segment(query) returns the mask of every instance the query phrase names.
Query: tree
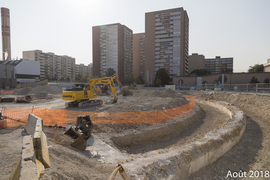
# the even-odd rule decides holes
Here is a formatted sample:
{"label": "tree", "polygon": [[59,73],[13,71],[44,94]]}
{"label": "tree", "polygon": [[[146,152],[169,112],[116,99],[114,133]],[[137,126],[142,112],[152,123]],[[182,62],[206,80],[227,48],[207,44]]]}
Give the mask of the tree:
{"label": "tree", "polygon": [[231,73],[232,71],[232,69],[228,68],[227,67],[227,63],[223,63],[221,68],[220,69],[220,73]]}
{"label": "tree", "polygon": [[63,81],[61,82],[65,81],[65,79],[63,76],[58,80],[61,81]]}
{"label": "tree", "polygon": [[81,74],[77,74],[75,77],[75,81],[81,81],[82,77]]}
{"label": "tree", "polygon": [[108,68],[106,71],[106,76],[108,77],[113,75],[117,72],[112,68]]}
{"label": "tree", "polygon": [[140,84],[144,84],[144,81],[141,75],[135,80],[135,83]]}
{"label": "tree", "polygon": [[46,79],[50,82],[51,79],[50,76],[49,77],[47,74]]}
{"label": "tree", "polygon": [[156,86],[160,86],[162,83],[160,79],[156,79],[155,84]]}
{"label": "tree", "polygon": [[249,83],[255,84],[256,83],[260,83],[255,76],[253,76],[250,81]]}
{"label": "tree", "polygon": [[253,66],[249,66],[248,72],[264,72],[264,65],[262,64],[256,64]]}
{"label": "tree", "polygon": [[264,81],[264,83],[270,83],[269,80],[269,78],[265,78]]}
{"label": "tree", "polygon": [[154,82],[156,82],[158,78],[161,82],[162,87],[163,86],[167,84],[168,86],[170,79],[170,78],[168,74],[164,68],[160,68],[156,73]]}
{"label": "tree", "polygon": [[200,76],[212,74],[211,73],[209,70],[203,69],[196,69],[192,71],[191,74],[195,74],[196,76]]}
{"label": "tree", "polygon": [[66,82],[70,82],[71,80],[69,76],[67,76],[66,81]]}

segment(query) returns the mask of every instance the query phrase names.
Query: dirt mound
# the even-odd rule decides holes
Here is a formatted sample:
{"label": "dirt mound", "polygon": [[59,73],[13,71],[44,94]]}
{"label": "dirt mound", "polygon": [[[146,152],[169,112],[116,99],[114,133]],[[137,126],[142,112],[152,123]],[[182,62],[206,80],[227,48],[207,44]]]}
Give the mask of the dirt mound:
{"label": "dirt mound", "polygon": [[40,93],[42,94],[46,93],[45,97],[48,94],[61,94],[62,90],[60,88],[52,86],[46,85],[43,86],[38,86],[33,88],[29,87],[20,89],[15,89],[13,93],[11,94],[16,95],[25,95],[29,94],[40,95]]}
{"label": "dirt mound", "polygon": [[[130,92],[128,87],[122,87],[120,92],[122,95],[123,96],[132,96],[133,94],[131,91]],[[117,92],[118,94],[120,93],[118,92]]]}
{"label": "dirt mound", "polygon": [[153,111],[169,109],[177,107],[182,106],[189,103],[189,102],[180,92],[176,92],[170,89],[167,89],[163,91],[155,90],[142,90],[134,91],[130,92],[135,94],[132,96],[137,98],[136,99],[128,102],[118,102],[108,109],[105,110],[108,112],[132,112],[149,111]]}
{"label": "dirt mound", "polygon": [[20,89],[15,89],[13,93],[10,94],[17,95],[26,95],[30,93],[28,92],[30,92],[32,88],[31,87],[28,87]]}
{"label": "dirt mound", "polygon": [[135,90],[138,89],[133,86],[129,86],[126,88],[133,90]]}
{"label": "dirt mound", "polygon": [[42,91],[34,95],[38,98],[43,98],[47,96],[48,94],[48,92],[44,91]]}
{"label": "dirt mound", "polygon": [[130,96],[134,94],[132,92],[127,89],[129,88],[125,88],[124,90],[123,88],[122,95],[125,96]]}

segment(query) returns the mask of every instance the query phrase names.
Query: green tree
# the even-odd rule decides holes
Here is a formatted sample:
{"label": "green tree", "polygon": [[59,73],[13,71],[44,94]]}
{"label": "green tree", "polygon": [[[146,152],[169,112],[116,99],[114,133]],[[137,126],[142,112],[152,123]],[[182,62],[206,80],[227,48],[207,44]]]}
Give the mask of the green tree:
{"label": "green tree", "polygon": [[67,75],[66,82],[70,82],[71,80],[72,79],[68,76]]}
{"label": "green tree", "polygon": [[82,79],[82,78],[81,74],[77,74],[75,77],[75,81],[81,81]]}
{"label": "green tree", "polygon": [[59,80],[59,81],[64,82],[65,80],[66,79],[62,76]]}
{"label": "green tree", "polygon": [[160,86],[162,83],[160,79],[156,79],[155,84],[156,86]]}
{"label": "green tree", "polygon": [[93,76],[92,74],[90,79],[96,79],[100,77],[97,75]]}
{"label": "green tree", "polygon": [[126,84],[129,85],[133,83],[134,81],[133,77],[127,76],[129,77],[124,77],[121,81],[122,84]]}
{"label": "green tree", "polygon": [[265,78],[264,81],[264,83],[270,83],[269,80],[269,78]]}
{"label": "green tree", "polygon": [[256,64],[253,66],[249,66],[248,72],[264,72],[264,68],[263,64]]}
{"label": "green tree", "polygon": [[140,84],[144,84],[144,81],[141,75],[135,80],[135,83]]}
{"label": "green tree", "polygon": [[232,69],[228,68],[227,67],[227,63],[223,63],[221,68],[220,69],[220,73],[231,73],[232,71]]}
{"label": "green tree", "polygon": [[196,76],[200,76],[212,74],[211,73],[209,70],[203,69],[196,69],[192,71],[191,74],[195,74]]}
{"label": "green tree", "polygon": [[47,74],[46,79],[50,82],[51,79],[50,76],[49,77]]}
{"label": "green tree", "polygon": [[157,78],[158,79],[161,81],[161,85],[163,86],[167,84],[168,86],[170,79],[170,78],[168,74],[164,68],[160,68],[156,73],[154,82],[156,82]]}
{"label": "green tree", "polygon": [[256,83],[260,83],[255,76],[253,76],[250,81],[249,83],[253,83],[252,84]]}
{"label": "green tree", "polygon": [[87,83],[88,81],[89,83],[90,78],[89,78],[86,76],[81,78],[81,82]]}
{"label": "green tree", "polygon": [[106,71],[106,77],[108,77],[113,75],[117,72],[112,68],[108,68]]}

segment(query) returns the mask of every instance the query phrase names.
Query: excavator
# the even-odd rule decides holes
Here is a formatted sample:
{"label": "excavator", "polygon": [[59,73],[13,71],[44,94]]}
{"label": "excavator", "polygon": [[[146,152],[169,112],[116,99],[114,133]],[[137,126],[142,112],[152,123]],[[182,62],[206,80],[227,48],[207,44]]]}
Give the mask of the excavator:
{"label": "excavator", "polygon": [[[99,84],[101,85],[94,85],[96,86],[95,88],[95,92],[99,95],[108,95],[111,90],[108,89],[108,85],[103,84],[105,85]],[[119,80],[119,78],[117,74],[114,74],[112,77],[112,79],[116,79],[118,85],[120,90],[121,90],[121,86],[122,86]]]}
{"label": "excavator", "polygon": [[71,102],[66,102],[66,108],[71,107],[76,107],[83,108],[95,105],[100,105],[104,102],[101,101],[103,100],[97,99],[97,94],[93,93],[95,84],[100,85],[109,85],[113,94],[114,98],[109,102],[112,103],[116,103],[118,98],[117,99],[114,83],[114,79],[116,78],[119,83],[117,84],[120,84],[117,74],[114,75],[109,77],[108,77],[92,79],[87,83],[79,83],[75,84],[70,88],[66,88],[62,93],[62,99]]}

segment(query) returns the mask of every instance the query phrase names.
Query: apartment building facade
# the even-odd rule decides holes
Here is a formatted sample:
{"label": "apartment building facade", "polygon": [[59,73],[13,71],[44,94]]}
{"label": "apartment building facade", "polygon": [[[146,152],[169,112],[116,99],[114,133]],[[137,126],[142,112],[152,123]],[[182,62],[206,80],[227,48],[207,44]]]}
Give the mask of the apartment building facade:
{"label": "apartment building facade", "polygon": [[214,57],[216,58],[206,58],[205,61],[205,65],[204,69],[205,69],[211,72],[212,74],[221,73],[221,69],[223,68],[227,68],[230,72],[233,72],[233,59],[232,57],[226,58],[222,58],[219,56]]}
{"label": "apartment building facade", "polygon": [[91,63],[86,66],[83,64],[75,64],[75,76],[79,74],[83,77],[86,77],[91,78],[92,74],[92,63]]}
{"label": "apartment building facade", "polygon": [[40,79],[43,80],[47,78],[47,77],[60,79],[61,77],[68,78],[66,77],[75,78],[75,58],[70,57],[65,55],[61,56],[50,52],[46,53],[41,51],[42,50],[33,50],[31,51],[23,51],[23,59],[26,59],[34,61],[39,61],[40,63]]}
{"label": "apartment building facade", "polygon": [[124,25],[119,24],[121,23],[115,23],[117,24],[112,24],[97,26],[92,27],[93,45],[93,76],[97,75],[102,77],[106,76],[106,72],[108,68],[113,68],[121,80],[125,77],[131,77],[133,74],[133,55],[132,51],[133,43],[133,31]]}
{"label": "apartment building facade", "polygon": [[161,68],[165,68],[165,69],[171,77],[176,76],[188,76],[188,61],[189,39],[189,19],[186,11],[182,8],[174,8],[176,9],[163,10],[161,11],[149,12],[145,14],[145,78],[147,83],[152,84],[154,80],[156,71]]}
{"label": "apartment building facade", "polygon": [[197,53],[191,53],[193,54],[189,56],[189,73],[190,75],[192,71],[198,69],[204,69],[205,67],[205,56]]}
{"label": "apartment building facade", "polygon": [[136,33],[138,34],[133,34],[133,78],[136,79],[140,76],[144,79],[145,75],[145,33]]}

